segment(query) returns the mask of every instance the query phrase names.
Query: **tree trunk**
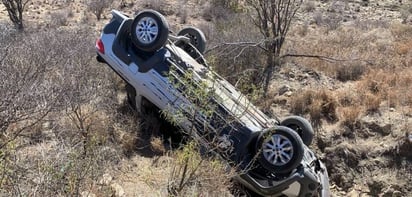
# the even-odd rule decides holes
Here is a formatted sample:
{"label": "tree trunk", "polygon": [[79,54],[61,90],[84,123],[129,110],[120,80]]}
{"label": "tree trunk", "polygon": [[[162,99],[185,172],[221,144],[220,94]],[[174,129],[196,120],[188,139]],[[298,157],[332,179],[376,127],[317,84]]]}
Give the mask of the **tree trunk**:
{"label": "tree trunk", "polygon": [[274,58],[272,53],[268,52],[267,55],[266,66],[263,73],[263,95],[265,99],[268,95],[268,91],[271,79],[273,74],[274,64]]}

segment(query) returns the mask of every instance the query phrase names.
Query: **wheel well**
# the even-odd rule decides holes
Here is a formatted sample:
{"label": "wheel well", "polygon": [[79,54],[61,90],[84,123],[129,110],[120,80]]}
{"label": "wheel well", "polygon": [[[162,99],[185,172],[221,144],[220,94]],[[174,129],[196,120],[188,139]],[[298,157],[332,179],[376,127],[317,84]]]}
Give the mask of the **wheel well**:
{"label": "wheel well", "polygon": [[160,112],[160,108],[159,108],[149,100],[146,97],[142,96],[141,99],[140,107],[145,107],[147,109],[153,110],[157,112]]}

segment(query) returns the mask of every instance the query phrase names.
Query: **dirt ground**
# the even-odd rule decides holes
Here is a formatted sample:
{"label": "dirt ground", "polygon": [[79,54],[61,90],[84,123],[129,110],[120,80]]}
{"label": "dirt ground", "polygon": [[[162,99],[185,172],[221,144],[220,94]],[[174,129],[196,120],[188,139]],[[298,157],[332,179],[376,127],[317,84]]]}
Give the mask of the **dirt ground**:
{"label": "dirt ground", "polygon": [[[379,113],[364,115],[356,125],[346,126],[341,122],[323,123],[316,133],[315,142],[312,146],[326,164],[331,181],[331,189],[334,196],[412,196],[412,142],[410,137],[412,133],[412,113],[410,109],[401,107],[397,108],[390,107],[386,101],[379,106]],[[298,13],[295,29],[305,26],[309,29],[305,37],[299,37],[296,33],[291,35],[291,40],[306,42],[311,39],[314,46],[322,37],[324,30],[316,27],[317,20],[339,18],[343,27],[353,25],[360,20],[377,21],[383,23],[403,23],[412,25],[412,13],[405,17],[404,10],[411,7],[412,2],[404,0],[323,0],[304,3],[302,7],[305,11]],[[131,157],[123,159],[102,177],[102,184],[111,186],[115,196],[167,196],[167,178],[171,170],[171,157],[166,155],[143,155],[135,154]],[[326,74],[310,68],[304,68],[297,62],[290,62],[284,67],[275,76],[270,88],[275,98],[271,106],[273,113],[280,117],[290,116],[290,98],[304,90],[321,88],[335,92],[351,92],[355,93],[359,83],[355,81],[341,82]],[[89,26],[95,28],[97,36],[101,28],[110,18],[110,12],[106,9],[101,20],[97,21],[95,16],[87,11],[84,0],[33,0],[28,4],[24,15],[28,31],[35,31],[53,26],[62,26],[59,28],[69,28],[77,26]],[[199,16],[206,4],[196,4],[203,1],[190,0],[183,6],[187,13],[187,17],[183,22],[181,0],[167,1],[158,1],[151,3],[159,3],[164,14],[166,15],[173,30],[189,24],[195,25],[209,23]],[[151,1],[139,0],[134,2],[128,1],[122,6],[119,1],[114,1],[111,8],[120,10],[132,15]],[[391,31],[384,26],[381,30],[365,30],[361,36],[372,35],[380,37],[382,42],[392,42],[395,38],[385,35]],[[0,5],[0,23],[9,23],[4,5]],[[404,56],[411,58],[412,51]]]}

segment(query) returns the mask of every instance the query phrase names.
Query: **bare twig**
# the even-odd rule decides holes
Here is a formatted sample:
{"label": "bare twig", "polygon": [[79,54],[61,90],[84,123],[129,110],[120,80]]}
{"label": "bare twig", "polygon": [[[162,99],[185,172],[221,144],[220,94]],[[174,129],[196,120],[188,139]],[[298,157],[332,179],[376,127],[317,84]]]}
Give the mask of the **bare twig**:
{"label": "bare twig", "polygon": [[259,42],[248,41],[244,42],[227,42],[219,44],[210,48],[205,51],[205,54],[223,47],[229,47],[233,46],[238,47],[258,47],[264,50],[265,50],[261,45],[263,42],[263,40]]}
{"label": "bare twig", "polygon": [[372,60],[354,59],[338,59],[336,58],[319,55],[315,55],[299,54],[285,54],[280,57],[280,58],[291,57],[297,57],[310,58],[314,58],[330,62],[339,62],[356,61],[361,61],[369,64],[370,65],[374,65],[374,62],[373,64]]}

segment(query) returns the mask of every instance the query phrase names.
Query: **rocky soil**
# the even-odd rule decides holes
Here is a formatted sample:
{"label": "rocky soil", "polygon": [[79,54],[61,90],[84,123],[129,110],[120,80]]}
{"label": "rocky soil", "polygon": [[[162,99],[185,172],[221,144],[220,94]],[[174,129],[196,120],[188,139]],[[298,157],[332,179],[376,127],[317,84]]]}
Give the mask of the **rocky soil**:
{"label": "rocky soil", "polygon": [[[386,101],[379,106],[379,113],[364,114],[358,121],[348,125],[341,121],[329,122],[325,121],[317,128],[316,141],[312,146],[326,163],[331,181],[331,188],[334,196],[411,196],[412,190],[412,115],[411,109],[391,107]],[[301,40],[316,39],[321,39],[325,31],[341,31],[340,27],[351,26],[362,23],[366,26],[380,25],[384,29],[391,23],[397,22],[412,25],[412,7],[412,2],[405,0],[312,0],[304,2],[302,10],[297,16],[297,22],[291,32],[291,41],[287,46],[291,51],[295,50],[291,45]],[[167,151],[152,143],[148,150],[159,154],[144,154],[134,153],[129,158],[125,157],[121,159],[117,166],[113,166],[101,179],[99,183],[100,187],[108,187],[114,196],[164,196],[168,193],[166,186],[172,158],[166,155]],[[274,80],[271,86],[271,93],[275,97],[270,103],[272,113],[280,117],[284,117],[291,114],[292,99],[308,89],[318,90],[323,89],[333,92],[353,92],[360,84],[355,81],[341,82],[334,77],[318,69],[302,66],[301,62],[291,60],[274,76]],[[53,26],[62,26],[59,28],[69,28],[82,25],[94,27],[97,35],[101,27],[110,17],[110,13],[106,11],[102,20],[98,22],[94,16],[85,9],[84,2],[80,0],[68,1],[34,0],[28,6],[25,15],[29,31],[34,31]],[[183,7],[180,0],[170,1],[151,1],[138,0],[122,5],[116,0],[112,7],[133,15],[135,11],[145,7],[158,7],[165,14],[174,29],[190,24],[202,24],[202,28],[213,25],[200,16],[206,4],[198,5],[196,0],[189,0]],[[0,23],[7,23],[7,13],[4,7],[0,4]],[[307,35],[303,38],[296,33],[302,27],[307,28]],[[84,191],[81,196],[97,196],[91,191]],[[365,30],[365,34],[373,34],[373,31]],[[412,51],[405,55],[411,57]],[[149,145],[143,143],[136,146]]]}

